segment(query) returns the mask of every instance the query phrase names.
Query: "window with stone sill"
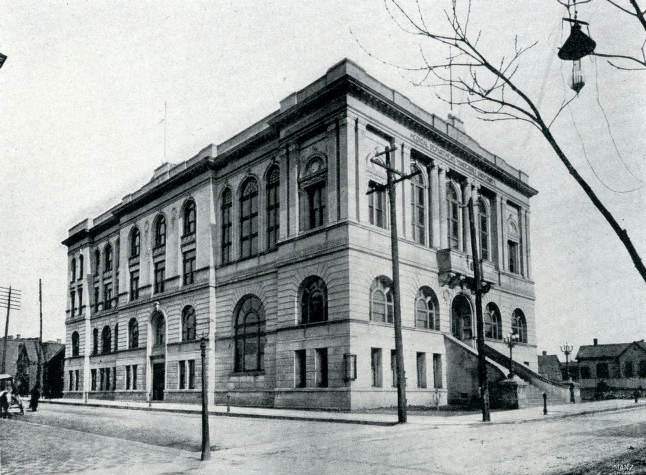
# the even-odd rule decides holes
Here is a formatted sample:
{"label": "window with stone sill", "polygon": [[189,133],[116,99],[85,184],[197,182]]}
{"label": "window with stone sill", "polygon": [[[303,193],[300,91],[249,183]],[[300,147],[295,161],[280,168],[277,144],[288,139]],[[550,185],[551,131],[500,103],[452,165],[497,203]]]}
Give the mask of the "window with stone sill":
{"label": "window with stone sill", "polygon": [[423,328],[435,330],[439,330],[439,313],[438,315],[439,304],[436,295],[430,287],[424,286],[418,292],[415,302],[415,326],[419,328]]}
{"label": "window with stone sill", "polygon": [[79,333],[75,331],[74,331],[71,338],[72,342],[72,356],[74,357],[79,356],[79,352],[80,344],[79,339],[80,341]]}
{"label": "window with stone sill", "polygon": [[487,304],[484,314],[485,337],[492,339],[502,340],[502,327],[501,316],[500,312],[498,308],[493,302]]}
{"label": "window with stone sill", "polygon": [[392,286],[392,282],[388,277],[380,276],[375,279],[372,284],[370,290],[370,320],[376,322],[393,323],[394,317],[394,308]]}
{"label": "window with stone sill", "polygon": [[165,327],[165,319],[162,313],[157,311],[153,316],[151,320],[152,325],[153,337],[153,346],[163,346],[165,343],[166,330]]}
{"label": "window with stone sill", "polygon": [[280,205],[280,171],[278,166],[274,165],[267,175],[266,186],[266,220],[267,248],[270,249],[276,246],[279,235],[280,219],[279,215]]}
{"label": "window with stone sill", "polygon": [[128,326],[128,337],[129,335],[128,344],[129,349],[135,349],[139,347],[139,336],[138,323],[135,317],[130,319]]}
{"label": "window with stone sill", "polygon": [[303,214],[302,226],[303,230],[310,230],[327,224],[327,170],[325,162],[322,157],[316,156],[309,160],[306,166],[300,182],[300,199],[305,201],[304,206],[301,207]]}
{"label": "window with stone sill", "polygon": [[512,315],[512,333],[518,334],[518,343],[528,343],[527,324],[526,319],[523,312],[519,309],[515,309]]}
{"label": "window with stone sill", "polygon": [[257,372],[264,371],[264,351],[266,338],[265,333],[265,324],[266,326],[264,307],[260,299],[252,294],[242,298],[236,307],[234,322],[235,345],[234,352],[234,372]]}
{"label": "window with stone sill", "polygon": [[161,248],[165,246],[166,242],[166,223],[164,215],[158,215],[155,221],[154,228],[154,248]]}
{"label": "window with stone sill", "polygon": [[231,261],[232,236],[232,192],[228,188],[222,193],[221,214],[221,261],[223,265]]}
{"label": "window with stone sill", "polygon": [[387,225],[386,208],[387,210],[386,197],[386,190],[374,190],[368,195],[369,207],[369,220],[370,224],[386,229]]}
{"label": "window with stone sill", "polygon": [[194,308],[191,306],[186,306],[182,312],[182,341],[187,342],[196,340],[196,317]]}
{"label": "window with stone sill", "polygon": [[104,252],[104,272],[108,272],[112,271],[113,265],[113,252],[112,247],[109,243],[105,245]]}
{"label": "window with stone sill", "polygon": [[490,260],[490,233],[489,226],[490,228],[489,206],[487,206],[484,199],[480,198],[478,201],[478,218],[479,234],[481,258],[484,260]]}
{"label": "window with stone sill", "polygon": [[[413,240],[419,244],[425,245],[426,241],[426,187],[421,173],[418,173],[417,175],[411,178],[411,223]],[[411,171],[414,172],[419,170],[414,166]]]}
{"label": "window with stone sill", "polygon": [[449,248],[458,250],[459,246],[459,237],[460,229],[459,222],[460,202],[457,191],[452,183],[448,181],[446,190],[447,196],[447,227]]}
{"label": "window with stone sill", "polygon": [[258,186],[257,181],[253,178],[248,178],[242,185],[240,197],[240,258],[246,258],[256,255],[258,251]]}
{"label": "window with stone sill", "polygon": [[195,203],[192,199],[187,201],[184,207],[183,212],[183,233],[182,237],[186,237],[188,236],[195,235],[196,229],[196,207]]}
{"label": "window with stone sill", "polygon": [[130,258],[135,258],[139,257],[140,253],[140,233],[138,228],[135,226],[131,232],[130,239]]}
{"label": "window with stone sill", "polygon": [[301,323],[306,324],[326,321],[328,317],[327,312],[327,287],[324,281],[319,276],[310,276],[304,280],[300,287]]}

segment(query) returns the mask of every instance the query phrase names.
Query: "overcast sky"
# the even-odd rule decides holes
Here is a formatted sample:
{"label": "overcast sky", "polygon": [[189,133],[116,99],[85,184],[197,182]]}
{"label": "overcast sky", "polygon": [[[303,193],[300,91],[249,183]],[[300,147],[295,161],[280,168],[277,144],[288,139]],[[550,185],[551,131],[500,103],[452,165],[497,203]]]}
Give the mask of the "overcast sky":
{"label": "overcast sky", "polygon": [[[317,78],[341,58],[350,57],[384,83],[399,90],[427,110],[444,117],[449,110],[432,89],[413,86],[410,75],[368,56],[366,50],[386,61],[404,65],[420,65],[418,45],[424,43],[396,29],[380,1],[273,1],[91,2],[70,0],[65,2],[0,2],[0,51],[8,56],[0,77],[0,286],[14,285],[23,291],[22,310],[13,314],[9,333],[38,336],[38,277],[44,281],[44,338],[64,338],[66,279],[66,248],[60,244],[70,227],[85,217],[94,217],[144,183],[164,158],[162,118],[167,101],[167,160],[184,161],[209,143],[218,144],[278,107],[279,100]],[[530,175],[530,182],[540,193],[531,200],[532,247],[539,349],[557,352],[561,343],[589,344],[595,336],[602,342],[624,342],[646,337],[646,287],[631,263],[624,248],[534,128],[518,122],[492,124],[479,121],[469,109],[458,108],[468,133],[490,150]],[[583,63],[587,83],[579,97],[554,125],[555,135],[570,158],[630,234],[642,256],[646,256],[645,122],[646,72],[620,72],[586,58]],[[554,2],[490,0],[477,3],[471,18],[471,30],[483,29],[482,46],[494,58],[511,53],[514,33],[522,43],[539,42],[523,59],[518,80],[549,118],[570,90],[564,82],[570,75],[569,66],[556,58],[556,49],[569,33],[560,27],[564,10]],[[600,0],[580,7],[579,17],[588,20],[599,51],[638,54],[644,35],[637,22],[616,12]],[[442,16],[430,13],[428,23],[444,27]],[[442,53],[429,48],[430,56]]]}

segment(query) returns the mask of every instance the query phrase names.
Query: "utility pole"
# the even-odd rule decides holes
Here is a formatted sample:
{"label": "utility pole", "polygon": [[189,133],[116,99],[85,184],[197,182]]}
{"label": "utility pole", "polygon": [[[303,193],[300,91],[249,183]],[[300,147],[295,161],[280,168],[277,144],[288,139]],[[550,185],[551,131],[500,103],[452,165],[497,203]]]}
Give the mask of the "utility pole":
{"label": "utility pole", "polygon": [[483,423],[490,421],[490,407],[485,350],[482,305],[482,288],[481,265],[478,252],[476,230],[475,231],[474,204],[473,197],[471,197],[468,206],[468,210],[474,273],[474,282],[473,289],[475,293],[476,307],[477,344],[478,358],[478,373],[481,398]]}
{"label": "utility pole", "polygon": [[38,356],[38,366],[37,383],[39,387],[39,391],[44,395],[43,378],[43,363],[42,351],[43,349],[42,332],[42,279],[39,278],[39,333]]}
{"label": "utility pole", "polygon": [[8,330],[10,314],[10,309],[20,310],[20,305],[21,291],[10,286],[8,288],[0,287],[0,308],[5,307],[7,311],[6,312],[5,332],[4,339],[2,359],[2,363],[0,373],[6,373],[6,355],[8,336]]}
{"label": "utility pole", "polygon": [[[391,245],[392,271],[392,284],[394,311],[394,322],[396,357],[397,388],[398,396],[398,422],[403,423],[407,422],[406,380],[404,362],[401,323],[401,311],[399,281],[399,266],[396,195],[396,184],[417,175],[419,171],[406,175],[391,167],[390,153],[397,148],[386,146],[385,151],[377,154],[371,161],[375,164],[387,170],[387,181],[386,185],[370,182],[371,189],[368,193],[383,191],[388,191],[390,211]],[[375,158],[385,154],[385,164]],[[396,180],[393,175],[399,176]]]}
{"label": "utility pole", "polygon": [[209,421],[208,420],[207,378],[206,357],[206,338],[202,337],[200,342],[201,358],[201,379],[202,389],[201,393],[202,399],[202,435],[201,458],[202,461],[210,459]]}

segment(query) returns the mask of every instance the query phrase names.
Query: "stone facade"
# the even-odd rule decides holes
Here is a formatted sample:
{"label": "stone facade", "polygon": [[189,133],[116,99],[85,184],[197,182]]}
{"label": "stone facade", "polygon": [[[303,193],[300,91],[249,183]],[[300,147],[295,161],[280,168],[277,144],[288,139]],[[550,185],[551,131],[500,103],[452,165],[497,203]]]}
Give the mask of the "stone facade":
{"label": "stone facade", "polygon": [[[195,402],[199,396],[201,363],[198,338],[208,338],[207,367],[210,399],[223,402],[228,396],[233,404],[336,409],[344,410],[395,405],[397,393],[393,384],[394,335],[390,307],[391,268],[389,219],[383,195],[368,195],[369,181],[384,183],[384,170],[370,160],[386,146],[395,147],[392,164],[401,171],[418,170],[420,176],[397,187],[402,322],[409,405],[445,404],[463,385],[473,392],[472,372],[459,372],[456,380],[447,354],[446,337],[452,335],[475,348],[474,298],[463,283],[473,272],[467,209],[459,206],[474,197],[484,278],[491,286],[482,303],[491,313],[487,343],[505,353],[502,336],[516,331],[522,340],[514,349],[515,359],[537,370],[530,234],[529,198],[537,192],[527,184],[527,176],[480,147],[460,128],[418,108],[403,96],[375,80],[347,59],[329,69],[325,76],[281,101],[279,109],[221,145],[211,145],[180,165],[163,164],[148,183],[101,216],[75,225],[64,242],[69,252],[70,293],[66,319],[67,337],[66,378],[78,370],[78,381],[65,381],[69,397],[88,391],[92,397],[162,399]],[[187,234],[187,208],[194,205],[194,230]],[[134,349],[128,326],[136,320],[139,338]],[[194,252],[195,259],[187,284],[185,259]],[[161,216],[165,224],[165,245],[157,243]],[[183,322],[186,311],[195,315],[194,331]],[[132,245],[137,228],[140,251],[133,258]],[[115,264],[105,269],[107,244]],[[131,278],[138,273],[138,282],[134,299]],[[102,343],[103,332],[113,338],[107,348]],[[166,268],[161,289],[159,266]],[[137,388],[131,384],[136,366]]]}

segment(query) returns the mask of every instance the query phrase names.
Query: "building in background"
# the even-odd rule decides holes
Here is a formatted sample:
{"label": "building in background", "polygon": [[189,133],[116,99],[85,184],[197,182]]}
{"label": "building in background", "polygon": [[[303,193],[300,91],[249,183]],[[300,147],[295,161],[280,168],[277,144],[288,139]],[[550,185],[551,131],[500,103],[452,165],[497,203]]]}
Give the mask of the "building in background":
{"label": "building in background", "polygon": [[21,395],[28,395],[38,381],[38,366],[42,361],[43,396],[48,398],[61,397],[62,391],[64,356],[64,346],[60,341],[54,342],[49,341],[39,344],[39,338],[22,338],[19,333],[15,337],[11,336],[0,338],[0,355],[2,354],[6,345],[6,358],[5,369],[6,373],[14,376],[14,383]]}
{"label": "building in background", "polygon": [[646,389],[646,344],[643,340],[626,343],[600,344],[595,337],[592,345],[582,345],[577,352],[576,358],[578,365],[582,399],[592,399],[602,397],[632,397],[635,389]]}
{"label": "building in background", "polygon": [[181,401],[197,401],[200,395],[200,337],[208,338],[209,397],[220,402],[229,395],[233,404],[346,409],[393,405],[397,402],[388,202],[383,191],[368,195],[369,182],[385,183],[385,172],[370,160],[387,146],[394,147],[393,165],[403,172],[420,171],[414,179],[398,186],[397,214],[400,243],[402,318],[409,405],[464,403],[478,399],[474,298],[464,284],[473,267],[467,209],[462,206],[472,198],[476,206],[477,239],[485,280],[493,285],[483,302],[492,380],[504,378],[507,350],[502,337],[512,333],[518,336],[513,358],[531,377],[537,370],[530,230],[530,198],[536,193],[523,173],[476,144],[455,116],[445,120],[426,112],[346,59],[330,68],[324,76],[282,100],[279,109],[220,145],[210,145],[184,163],[160,165],[148,183],[99,216],[74,225],[63,243],[68,249],[68,304],[66,315],[65,395],[71,397]]}
{"label": "building in background", "polygon": [[561,364],[559,360],[557,355],[551,354],[547,354],[547,352],[543,350],[542,354],[538,355],[538,372],[543,376],[553,381],[560,381],[564,379],[561,370]]}

